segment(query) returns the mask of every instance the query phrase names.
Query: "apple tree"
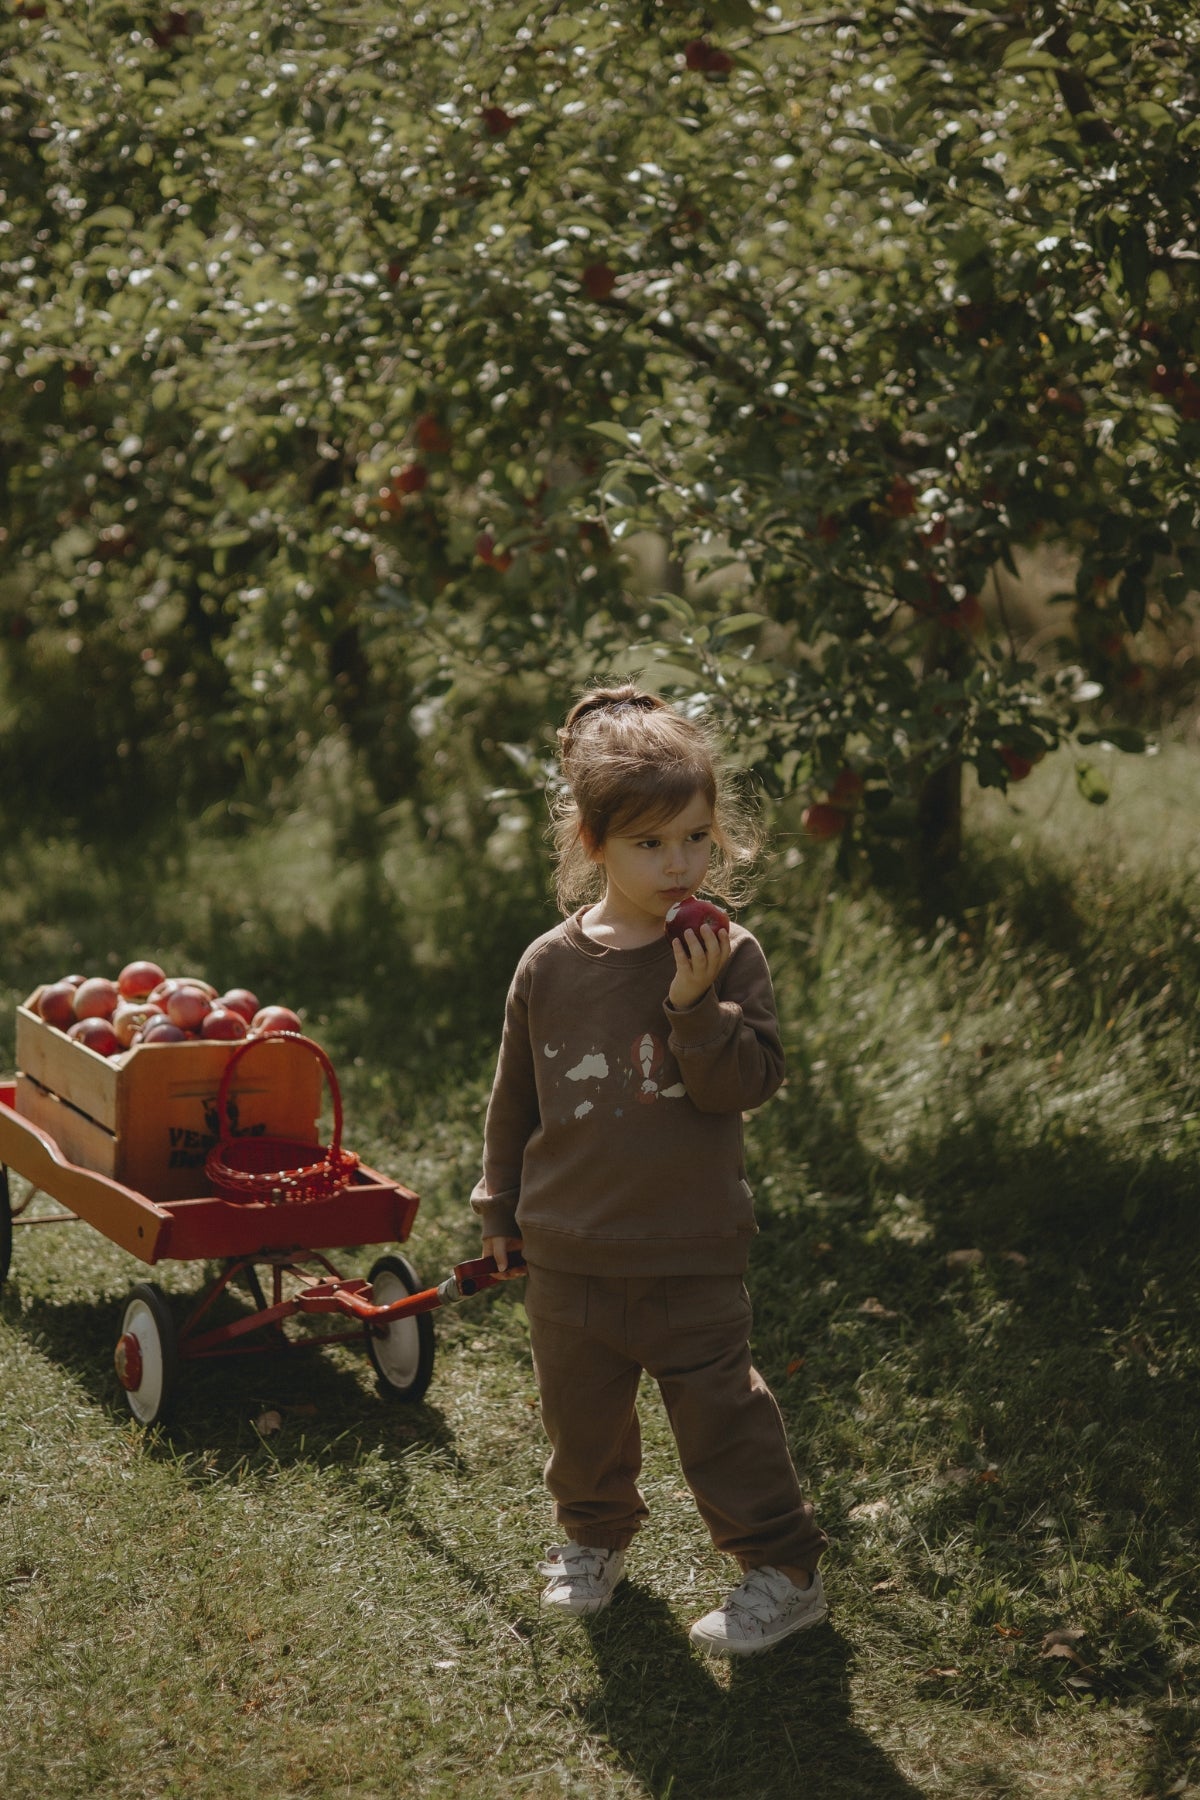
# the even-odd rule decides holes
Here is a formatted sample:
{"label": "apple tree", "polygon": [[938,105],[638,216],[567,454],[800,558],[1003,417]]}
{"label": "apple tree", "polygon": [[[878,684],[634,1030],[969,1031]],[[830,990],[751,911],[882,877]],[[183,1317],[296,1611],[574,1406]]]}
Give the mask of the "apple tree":
{"label": "apple tree", "polygon": [[[4,551],[0,598],[11,742],[52,765],[54,744],[98,743],[94,768],[276,769],[334,731],[355,743],[384,795],[420,793],[436,747],[473,738],[483,758],[532,757],[575,683],[622,665],[727,712],[748,761],[773,793],[809,793],[814,836],[913,830],[927,861],[953,861],[962,767],[1004,786],[1061,742],[1075,745],[1084,792],[1103,797],[1085,747],[1095,736],[1136,748],[1137,634],[1200,588],[1196,21],[1184,3],[790,6],[747,0],[394,6],[375,0],[336,10],[285,0],[268,15],[241,0],[176,11],[135,0],[24,4],[0,28],[0,139],[6,315],[0,321]],[[1030,656],[1005,612],[996,573],[1048,544],[1070,556],[1056,641]],[[630,550],[661,543],[667,574],[647,591]]]}

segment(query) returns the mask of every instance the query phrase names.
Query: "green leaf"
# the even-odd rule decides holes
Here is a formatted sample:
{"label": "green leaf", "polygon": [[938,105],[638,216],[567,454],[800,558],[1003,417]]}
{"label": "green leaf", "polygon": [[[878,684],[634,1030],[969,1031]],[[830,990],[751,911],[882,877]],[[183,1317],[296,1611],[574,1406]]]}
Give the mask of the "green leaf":
{"label": "green leaf", "polygon": [[134,214],[127,208],[116,204],[101,208],[87,216],[84,223],[87,228],[100,228],[127,231],[132,229],[135,223]]}
{"label": "green leaf", "polygon": [[1147,749],[1147,740],[1143,733],[1132,727],[1114,725],[1101,731],[1082,731],[1076,734],[1078,742],[1083,745],[1106,744],[1127,754],[1144,754]]}
{"label": "green leaf", "polygon": [[614,422],[608,420],[589,424],[586,428],[592,433],[628,449],[637,449],[638,443],[627,429]]}
{"label": "green leaf", "polygon": [[764,615],[756,613],[742,613],[718,621],[713,628],[713,636],[722,638],[746,631],[759,629],[768,622]]}
{"label": "green leaf", "polygon": [[691,628],[696,622],[695,609],[686,600],[679,596],[667,594],[650,596],[648,603],[664,612],[670,617]]}

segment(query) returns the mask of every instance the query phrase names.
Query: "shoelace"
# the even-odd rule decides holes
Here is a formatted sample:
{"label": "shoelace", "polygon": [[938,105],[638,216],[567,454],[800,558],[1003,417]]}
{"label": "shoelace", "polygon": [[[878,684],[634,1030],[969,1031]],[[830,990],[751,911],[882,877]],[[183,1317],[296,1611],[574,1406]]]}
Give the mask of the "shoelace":
{"label": "shoelace", "polygon": [[572,1541],[564,1545],[554,1547],[548,1553],[546,1560],[539,1565],[539,1572],[549,1578],[557,1578],[569,1581],[581,1579],[594,1580],[600,1576],[608,1559],[607,1554],[592,1547],[580,1545]]}
{"label": "shoelace", "polygon": [[768,1622],[786,1596],[777,1583],[782,1578],[769,1576],[758,1570],[749,1573],[739,1588],[728,1597],[724,1609],[731,1614],[748,1616],[761,1624]]}

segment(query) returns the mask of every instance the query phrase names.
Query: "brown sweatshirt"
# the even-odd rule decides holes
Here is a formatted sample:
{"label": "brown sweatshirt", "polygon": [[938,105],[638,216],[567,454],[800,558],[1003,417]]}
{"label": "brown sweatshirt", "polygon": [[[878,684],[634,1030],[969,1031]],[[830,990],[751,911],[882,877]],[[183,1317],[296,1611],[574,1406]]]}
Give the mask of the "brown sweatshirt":
{"label": "brown sweatshirt", "polygon": [[633,1276],[743,1272],[756,1225],[743,1159],[741,1114],[769,1099],[783,1080],[783,1059],[769,968],[756,938],[737,924],[731,926],[732,955],[717,982],[692,1008],[678,1012],[666,1002],[675,964],[667,937],[633,950],[618,950],[589,939],[576,914],[534,941],[522,957],[509,992],[501,1048],[486,1119],[483,1175],[471,1198],[485,1236],[520,1236],[529,1262],[565,1272]]}

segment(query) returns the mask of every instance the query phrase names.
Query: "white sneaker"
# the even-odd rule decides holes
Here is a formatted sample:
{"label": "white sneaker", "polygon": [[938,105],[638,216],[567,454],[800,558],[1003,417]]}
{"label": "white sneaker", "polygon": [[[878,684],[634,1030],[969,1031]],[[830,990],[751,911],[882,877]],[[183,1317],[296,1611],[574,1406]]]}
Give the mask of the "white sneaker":
{"label": "white sneaker", "polygon": [[800,1589],[782,1571],[770,1565],[750,1570],[740,1584],[730,1592],[721,1606],[702,1617],[691,1627],[690,1639],[712,1655],[754,1654],[769,1648],[788,1635],[826,1619],[827,1611],[820,1574],[814,1570],[810,1587]]}
{"label": "white sneaker", "polygon": [[549,1578],[541,1597],[541,1604],[553,1611],[577,1615],[597,1612],[608,1606],[624,1570],[624,1552],[619,1549],[603,1549],[570,1541],[548,1551],[545,1560],[538,1564],[539,1573]]}

